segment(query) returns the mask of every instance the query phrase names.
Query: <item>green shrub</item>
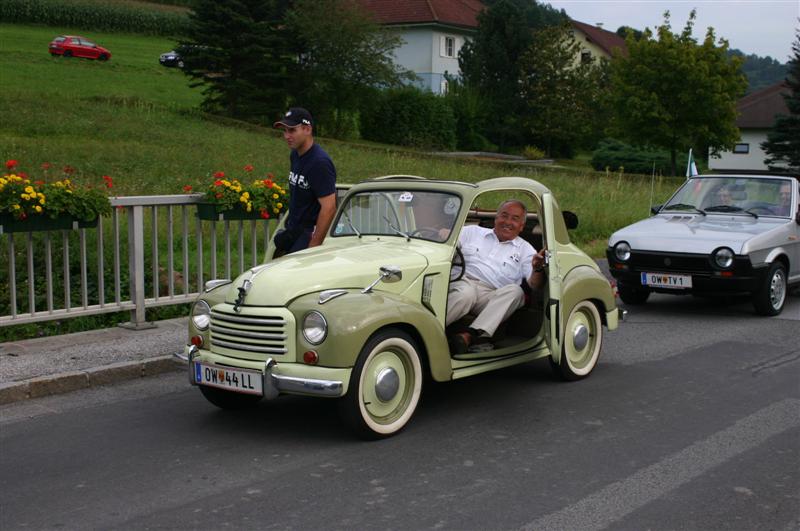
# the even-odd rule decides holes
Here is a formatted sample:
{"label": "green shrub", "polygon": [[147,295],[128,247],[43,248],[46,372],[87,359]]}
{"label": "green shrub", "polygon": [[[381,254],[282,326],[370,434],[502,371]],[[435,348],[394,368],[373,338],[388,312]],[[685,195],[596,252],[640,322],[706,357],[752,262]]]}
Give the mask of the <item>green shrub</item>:
{"label": "green shrub", "polygon": [[[590,163],[595,170],[602,171],[607,170],[615,172],[621,170],[628,173],[650,174],[654,172],[663,175],[669,175],[671,171],[670,153],[665,150],[659,150],[635,147],[615,139],[605,139],[599,143],[592,156]],[[676,162],[678,175],[684,175],[687,164],[688,151],[677,154]],[[700,167],[699,161],[695,160],[699,171]]]}
{"label": "green shrub", "polygon": [[378,142],[429,149],[454,149],[456,144],[456,122],[452,111],[443,98],[426,91],[408,87],[404,88],[375,92],[375,98],[361,111],[361,133],[363,138]]}
{"label": "green shrub", "polygon": [[122,5],[109,5],[96,2],[77,0],[3,0],[0,4],[0,22],[15,23],[33,23],[51,26],[64,26],[89,30],[120,31],[152,35],[174,36],[183,35],[188,24],[188,17],[184,14],[138,8]]}
{"label": "green shrub", "polygon": [[465,151],[493,151],[495,148],[482,133],[483,127],[482,115],[483,109],[480,96],[476,90],[462,85],[455,81],[451,81],[451,88],[445,97],[445,100],[452,110],[456,121],[456,140],[458,149]]}
{"label": "green shrub", "polygon": [[525,158],[529,160],[537,160],[544,159],[546,155],[544,151],[540,149],[535,146],[527,146],[523,149],[522,153]]}

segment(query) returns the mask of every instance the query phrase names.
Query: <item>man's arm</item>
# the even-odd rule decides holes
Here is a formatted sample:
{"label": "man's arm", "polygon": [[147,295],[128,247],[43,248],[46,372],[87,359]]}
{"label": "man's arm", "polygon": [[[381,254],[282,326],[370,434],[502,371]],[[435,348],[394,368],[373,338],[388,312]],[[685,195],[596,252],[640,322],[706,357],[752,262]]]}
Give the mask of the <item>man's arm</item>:
{"label": "man's arm", "polygon": [[313,247],[321,245],[326,235],[331,224],[336,211],[336,194],[334,193],[323,197],[318,198],[321,207],[316,222],[315,228],[308,247]]}
{"label": "man's arm", "polygon": [[545,249],[543,249],[533,255],[532,262],[532,271],[531,275],[527,280],[528,284],[531,288],[538,289],[544,285],[545,280],[544,265],[545,261],[544,257]]}

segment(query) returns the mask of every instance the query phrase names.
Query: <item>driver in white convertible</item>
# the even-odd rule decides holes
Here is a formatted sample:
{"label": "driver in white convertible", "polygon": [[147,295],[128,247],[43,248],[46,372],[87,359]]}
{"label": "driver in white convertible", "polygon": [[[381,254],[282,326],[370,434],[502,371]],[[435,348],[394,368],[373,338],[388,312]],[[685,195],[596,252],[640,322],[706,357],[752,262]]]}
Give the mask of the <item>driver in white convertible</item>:
{"label": "driver in white convertible", "polygon": [[477,316],[467,329],[453,334],[448,339],[451,353],[466,353],[477,338],[492,337],[500,324],[525,304],[525,294],[542,287],[545,281],[544,266],[544,249],[537,252],[532,245],[519,236],[526,223],[527,210],[524,204],[517,200],[507,200],[499,205],[492,229],[474,225],[465,226],[460,233],[459,242],[465,261],[464,277],[450,284],[448,296],[446,322],[448,326],[473,311]]}

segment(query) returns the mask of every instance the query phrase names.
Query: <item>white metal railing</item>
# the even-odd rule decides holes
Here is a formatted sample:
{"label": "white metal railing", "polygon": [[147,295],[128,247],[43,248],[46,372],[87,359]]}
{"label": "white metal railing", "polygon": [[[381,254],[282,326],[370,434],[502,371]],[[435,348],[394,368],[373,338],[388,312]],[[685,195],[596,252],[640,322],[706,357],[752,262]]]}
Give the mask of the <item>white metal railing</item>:
{"label": "white metal railing", "polygon": [[132,316],[126,326],[141,328],[153,326],[146,321],[146,308],[192,302],[202,289],[206,280],[219,277],[233,278],[246,269],[263,262],[271,231],[277,225],[275,220],[200,221],[195,214],[195,204],[203,201],[200,195],[167,195],[163,196],[135,196],[110,198],[114,213],[101,219],[97,228],[76,228],[56,231],[3,233],[0,226],[0,326],[11,325],[129,310]]}

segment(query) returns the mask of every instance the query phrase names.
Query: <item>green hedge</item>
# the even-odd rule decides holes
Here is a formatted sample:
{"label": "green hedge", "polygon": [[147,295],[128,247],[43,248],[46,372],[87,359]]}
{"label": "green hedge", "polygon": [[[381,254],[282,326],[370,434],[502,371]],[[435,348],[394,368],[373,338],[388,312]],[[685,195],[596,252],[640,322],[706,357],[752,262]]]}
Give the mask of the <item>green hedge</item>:
{"label": "green hedge", "polygon": [[453,112],[444,99],[429,92],[413,88],[404,88],[382,91],[375,91],[361,112],[361,138],[378,142],[429,149],[453,150],[456,144],[456,122]]}
{"label": "green hedge", "polygon": [[122,5],[108,5],[96,2],[84,2],[80,0],[1,0],[0,5],[0,22],[13,23],[30,23],[71,27],[89,30],[118,31],[152,35],[176,36],[185,34],[188,23],[188,17],[182,14],[151,10],[139,9]]}
{"label": "green hedge", "polygon": [[[669,175],[671,171],[670,153],[667,151],[635,147],[614,139],[605,139],[599,143],[597,148],[593,153],[590,163],[595,170],[602,171],[608,170],[615,172],[622,170],[626,173],[650,174],[654,171],[659,174]],[[685,175],[688,159],[688,151],[677,154],[676,162],[678,175]],[[698,170],[702,172],[700,162],[696,159]]]}

